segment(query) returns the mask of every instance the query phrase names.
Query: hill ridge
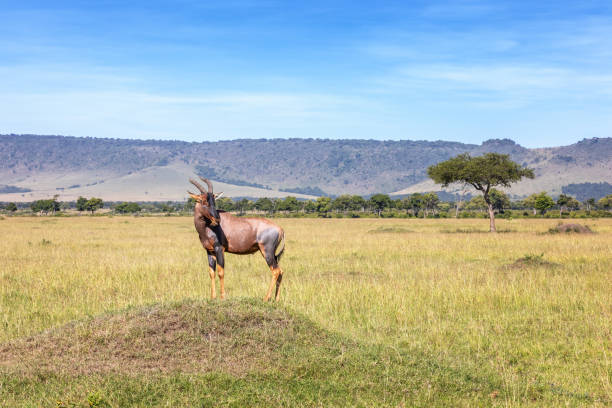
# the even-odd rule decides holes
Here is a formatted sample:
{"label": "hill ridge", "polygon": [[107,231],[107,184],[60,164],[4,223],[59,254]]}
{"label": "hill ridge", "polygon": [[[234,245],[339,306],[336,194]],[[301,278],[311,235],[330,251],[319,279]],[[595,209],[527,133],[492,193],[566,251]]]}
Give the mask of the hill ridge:
{"label": "hill ridge", "polygon": [[25,201],[58,194],[65,199],[73,199],[79,195],[96,195],[108,200],[164,201],[185,199],[186,180],[196,172],[224,185],[227,196],[276,196],[297,195],[302,198],[313,197],[308,193],[315,192],[336,195],[348,193],[365,195],[378,192],[399,194],[440,189],[427,179],[426,170],[428,166],[461,153],[479,155],[491,151],[508,154],[517,162],[535,169],[537,178],[520,183],[510,192],[516,196],[544,190],[558,194],[568,184],[608,182],[612,179],[612,138],[584,139],[572,145],[532,149],[526,148],[509,139],[490,139],[479,145],[448,141],[287,138],[283,139],[246,139],[194,142],[158,140],[120,139],[49,135],[0,135],[0,184],[13,193],[0,194],[0,201],[16,200]]}

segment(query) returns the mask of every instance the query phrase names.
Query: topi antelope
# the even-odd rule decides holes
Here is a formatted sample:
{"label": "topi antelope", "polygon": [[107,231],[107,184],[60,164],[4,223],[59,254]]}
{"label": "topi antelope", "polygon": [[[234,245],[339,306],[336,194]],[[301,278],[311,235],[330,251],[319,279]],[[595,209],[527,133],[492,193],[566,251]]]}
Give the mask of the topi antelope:
{"label": "topi antelope", "polygon": [[279,291],[283,273],[278,263],[284,251],[284,230],[265,218],[239,218],[221,210],[217,210],[215,206],[215,198],[222,196],[213,194],[213,184],[207,179],[200,177],[208,186],[208,192],[194,179],[189,180],[202,194],[187,193],[196,201],[194,212],[194,223],[201,243],[208,255],[209,269],[209,274],[211,281],[211,298],[216,298],[215,283],[215,272],[217,265],[220,284],[220,298],[225,299],[224,278],[224,252],[236,254],[250,254],[260,251],[267,263],[272,273],[272,278],[264,301],[268,301],[276,284],[275,300],[279,299]]}

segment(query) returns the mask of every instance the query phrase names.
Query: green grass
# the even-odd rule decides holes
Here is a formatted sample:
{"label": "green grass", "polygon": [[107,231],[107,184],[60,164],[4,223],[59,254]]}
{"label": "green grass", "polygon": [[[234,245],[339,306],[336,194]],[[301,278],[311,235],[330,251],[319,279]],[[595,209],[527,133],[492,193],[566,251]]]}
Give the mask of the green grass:
{"label": "green grass", "polygon": [[[347,406],[398,405],[410,401],[411,405],[484,404],[478,401],[480,394],[492,393],[501,388],[501,384],[489,375],[464,372],[434,359],[405,350],[361,344],[324,330],[304,317],[281,306],[264,305],[260,300],[238,299],[224,302],[184,302],[143,307],[74,323],[25,340],[14,341],[0,353],[4,358],[10,353],[16,360],[0,379],[5,406],[14,406],[38,403],[85,406],[92,400],[100,406],[270,406]],[[448,394],[451,390],[463,392],[461,398]],[[152,319],[157,330],[151,330]]]}
{"label": "green grass", "polygon": [[[177,365],[174,371],[104,371],[68,376],[55,369],[17,372],[16,364],[0,357],[0,406],[33,406],[76,403],[88,407],[88,397],[119,406],[242,406],[246,405],[301,406],[606,406],[612,404],[612,366],[610,358],[612,331],[612,219],[584,220],[596,234],[542,234],[555,225],[555,220],[498,220],[498,228],[513,232],[506,234],[471,233],[486,228],[487,220],[308,219],[276,220],[286,229],[287,249],[281,263],[285,272],[280,305],[272,306],[258,303],[266,291],[270,273],[260,255],[226,257],[226,285],[228,301],[208,303],[209,283],[205,258],[190,218],[93,218],[7,218],[0,223],[0,260],[0,347],[14,353],[24,338],[65,333],[68,327],[119,320],[152,308],[192,308],[217,316],[235,308],[239,316],[249,316],[248,309],[271,318],[278,314],[298,323],[295,333],[311,333],[324,343],[321,349],[280,334],[282,358],[254,359],[244,371],[214,366],[214,358],[201,366]],[[263,335],[252,327],[244,332],[233,320],[229,328],[245,337]],[[143,325],[129,334],[137,337],[150,326]],[[180,350],[197,350],[205,344],[196,343]],[[39,360],[51,364],[55,359],[42,356]],[[128,352],[142,349],[124,346]]]}

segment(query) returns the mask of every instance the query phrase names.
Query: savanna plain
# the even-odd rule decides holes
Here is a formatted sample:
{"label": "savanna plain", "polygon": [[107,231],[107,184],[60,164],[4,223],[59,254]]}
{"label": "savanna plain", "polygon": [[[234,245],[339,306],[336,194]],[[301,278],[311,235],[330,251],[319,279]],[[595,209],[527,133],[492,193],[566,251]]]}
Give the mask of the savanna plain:
{"label": "savanna plain", "polygon": [[424,219],[275,219],[286,230],[286,250],[281,262],[284,272],[279,303],[262,302],[271,275],[261,255],[227,256],[225,278],[227,300],[211,300],[206,257],[189,217],[83,217],[5,217],[0,223],[0,407],[255,406],[612,406],[612,219],[581,219],[594,234],[549,233],[559,220],[537,219],[497,220],[498,234],[487,234],[488,220]]}

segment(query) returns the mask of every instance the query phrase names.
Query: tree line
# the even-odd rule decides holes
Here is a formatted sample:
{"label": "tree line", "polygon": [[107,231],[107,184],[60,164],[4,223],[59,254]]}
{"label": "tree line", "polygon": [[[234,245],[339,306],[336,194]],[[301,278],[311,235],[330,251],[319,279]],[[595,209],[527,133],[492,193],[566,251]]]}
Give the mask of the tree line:
{"label": "tree line", "polygon": [[[387,194],[376,194],[366,198],[359,195],[343,195],[336,197],[319,197],[315,200],[300,200],[292,196],[283,198],[233,199],[224,197],[215,201],[218,209],[242,215],[256,213],[274,216],[290,215],[295,216],[304,215],[327,216],[340,215],[357,217],[369,215],[374,216],[390,216],[402,214],[413,217],[470,217],[484,215],[489,207],[482,196],[476,196],[464,201],[459,194],[456,201],[442,201],[435,192],[415,193],[395,200]],[[180,214],[191,212],[195,203],[191,198],[186,202],[107,202],[95,197],[80,197],[74,202],[60,202],[57,195],[51,199],[38,200],[25,204],[7,203],[0,206],[3,211],[13,213],[20,209],[41,214],[52,214],[72,209],[85,213],[94,214],[101,209],[105,209],[112,213],[121,214],[154,213]],[[581,202],[571,196],[564,194],[559,195],[556,200],[546,192],[537,193],[521,200],[511,200],[507,194],[497,189],[491,189],[489,194],[495,213],[502,214],[509,211],[523,211],[516,215],[528,216],[546,215],[550,210],[558,210],[561,215],[577,211],[591,212],[597,210],[609,212],[612,208],[612,194],[597,200],[590,198]]]}
{"label": "tree line", "polygon": [[[254,211],[273,215],[279,213],[308,213],[328,214],[371,213],[379,216],[388,211],[398,210],[412,216],[429,217],[443,213],[447,216],[461,212],[483,212],[487,210],[487,204],[482,196],[476,196],[467,201],[441,201],[436,193],[416,193],[400,199],[393,199],[387,194],[375,194],[367,199],[358,195],[342,195],[336,198],[326,197],[320,197],[315,200],[299,200],[291,196],[281,199],[260,198],[256,200],[222,198],[216,201],[218,209],[243,214]],[[507,194],[497,189],[491,189],[490,194],[494,211],[501,213],[510,210],[528,210],[534,215],[545,214],[552,209],[557,209],[562,213],[580,210],[610,210],[612,203],[612,194],[597,201],[590,199],[581,202],[570,196],[562,194],[555,200],[545,192],[533,194],[522,200],[511,201]]]}

